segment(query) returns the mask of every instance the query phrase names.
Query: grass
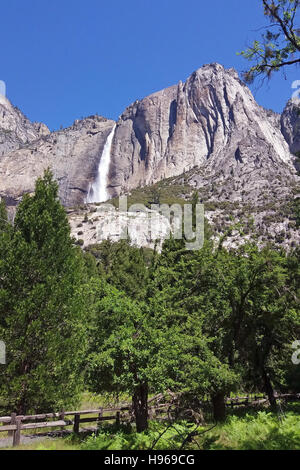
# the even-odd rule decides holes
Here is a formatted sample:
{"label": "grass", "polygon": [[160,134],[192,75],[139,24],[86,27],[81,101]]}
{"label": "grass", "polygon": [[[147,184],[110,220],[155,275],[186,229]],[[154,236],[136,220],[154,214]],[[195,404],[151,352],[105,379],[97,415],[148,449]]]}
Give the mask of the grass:
{"label": "grass", "polygon": [[12,448],[12,447],[0,449],[1,450],[38,450],[36,451],[45,450],[58,450],[62,451],[75,450],[80,450],[80,444],[77,445],[73,442],[67,438],[58,438],[54,439],[50,438],[38,441],[31,444],[27,444],[21,445],[16,448]]}
{"label": "grass", "polygon": [[235,415],[228,417],[225,423],[217,426],[214,430],[206,434],[198,443],[202,449],[211,450],[300,450],[300,404],[296,403],[292,405],[289,405],[287,411],[283,414],[286,416],[279,416],[273,413],[266,411],[248,412],[243,416],[239,417]]}
{"label": "grass", "polygon": [[108,408],[116,406],[121,403],[130,403],[131,399],[127,394],[120,394],[114,397],[110,394],[104,395],[106,394],[96,394],[89,392],[84,392],[82,395],[81,404],[79,408],[81,410],[97,409],[98,408],[104,407]]}

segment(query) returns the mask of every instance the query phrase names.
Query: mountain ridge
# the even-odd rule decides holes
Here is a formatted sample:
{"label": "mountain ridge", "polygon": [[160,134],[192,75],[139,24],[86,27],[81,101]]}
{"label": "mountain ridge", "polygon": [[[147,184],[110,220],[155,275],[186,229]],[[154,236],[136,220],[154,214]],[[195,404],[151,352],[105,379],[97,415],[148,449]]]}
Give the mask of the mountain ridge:
{"label": "mountain ridge", "polygon": [[10,206],[16,206],[24,194],[33,192],[36,178],[42,175],[45,168],[50,167],[59,184],[59,197],[66,207],[83,205],[97,176],[99,164],[106,141],[115,126],[110,152],[110,161],[107,187],[110,197],[127,194],[138,188],[154,185],[165,179],[173,178],[188,185],[199,192],[201,199],[207,203],[227,203],[263,207],[280,201],[285,204],[297,197],[300,178],[297,174],[297,153],[300,149],[300,115],[297,103],[290,101],[281,115],[258,105],[249,89],[241,80],[234,68],[226,69],[218,63],[204,65],[192,73],[185,81],[156,92],[129,105],[116,121],[95,115],[76,121],[67,128],[52,132],[43,124],[31,122],[4,97],[0,103],[0,196],[4,197]]}

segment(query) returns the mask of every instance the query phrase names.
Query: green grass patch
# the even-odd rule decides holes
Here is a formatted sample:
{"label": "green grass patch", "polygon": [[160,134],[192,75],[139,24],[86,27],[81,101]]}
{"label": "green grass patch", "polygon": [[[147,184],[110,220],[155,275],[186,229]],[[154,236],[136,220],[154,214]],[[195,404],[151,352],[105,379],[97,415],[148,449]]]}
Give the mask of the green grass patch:
{"label": "green grass patch", "polygon": [[233,416],[229,417],[223,425],[219,425],[212,431],[206,434],[203,438],[198,440],[200,447],[207,450],[300,450],[300,432],[299,409],[298,410],[286,412],[285,417],[280,418],[275,414],[265,411],[260,411],[254,414],[250,412],[243,417]]}
{"label": "green grass patch", "polygon": [[52,451],[59,450],[65,451],[72,450],[80,450],[80,445],[73,442],[68,438],[58,438],[54,439],[51,438],[47,439],[41,440],[27,444],[21,445],[15,448],[11,447],[4,448],[0,450],[38,450],[36,451],[45,450],[54,450]]}
{"label": "green grass patch", "polygon": [[[175,204],[184,205],[191,195],[194,189],[188,184],[171,184],[167,179],[154,185],[132,190],[128,196],[128,208],[134,204],[142,204],[151,209],[151,204],[166,204],[170,205]],[[112,198],[109,202],[118,208],[119,204],[119,198]]]}

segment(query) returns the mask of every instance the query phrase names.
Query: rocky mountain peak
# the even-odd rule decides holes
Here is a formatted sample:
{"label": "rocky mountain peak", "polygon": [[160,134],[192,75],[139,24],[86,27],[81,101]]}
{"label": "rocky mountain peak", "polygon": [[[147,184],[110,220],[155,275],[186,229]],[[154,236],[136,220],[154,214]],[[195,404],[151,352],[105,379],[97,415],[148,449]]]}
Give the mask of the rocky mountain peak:
{"label": "rocky mountain peak", "polygon": [[12,104],[7,98],[0,94],[0,157],[15,149],[17,149],[23,146],[38,139],[43,135],[49,134],[50,132],[46,125],[41,123],[33,123],[16,107],[12,105]]}
{"label": "rocky mountain peak", "polygon": [[[208,64],[198,69],[184,82],[155,93],[133,104],[127,108],[118,121],[111,152],[110,182],[111,196],[133,188],[153,183],[162,179],[179,175],[198,166],[199,172],[192,181],[194,186],[210,185],[213,181],[219,184],[230,184],[236,198],[242,199],[242,193],[248,197],[256,197],[260,192],[259,187],[265,190],[272,178],[283,176],[294,178],[296,173],[289,147],[282,134],[279,123],[279,116],[264,109],[257,104],[250,90],[239,78],[237,72],[233,69],[226,70],[221,64]],[[254,184],[250,183],[252,176]]]}

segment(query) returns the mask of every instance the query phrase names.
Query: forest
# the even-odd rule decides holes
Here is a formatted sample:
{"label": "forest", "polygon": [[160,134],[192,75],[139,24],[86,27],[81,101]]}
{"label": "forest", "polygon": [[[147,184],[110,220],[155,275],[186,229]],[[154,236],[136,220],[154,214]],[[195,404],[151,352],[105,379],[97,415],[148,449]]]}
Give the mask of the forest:
{"label": "forest", "polygon": [[[55,411],[79,406],[84,392],[108,396],[117,400],[124,397],[132,403],[134,421],[127,435],[145,435],[152,432],[155,424],[149,421],[148,399],[160,393],[165,395],[170,391],[177,396],[182,408],[200,409],[203,399],[210,401],[212,414],[209,421],[219,426],[228,426],[227,397],[254,393],[267,395],[268,404],[253,414],[261,420],[265,412],[273,420],[282,415],[282,403],[277,397],[277,393],[300,393],[300,366],[293,359],[293,343],[300,339],[299,297],[300,293],[299,246],[289,251],[270,245],[260,247],[253,241],[246,241],[237,249],[224,249],[223,244],[226,235],[217,244],[212,241],[209,224],[205,225],[205,241],[201,250],[186,251],[185,240],[166,240],[161,251],[133,247],[126,239],[115,243],[108,240],[82,250],[71,236],[66,212],[58,198],[58,186],[49,170],[37,181],[34,194],[24,196],[18,207],[13,224],[9,221],[4,202],[0,205],[0,338],[6,344],[6,365],[0,365],[0,417],[15,412],[20,415]],[[293,445],[299,447],[299,427],[295,424],[293,430]],[[204,430],[210,426],[204,415],[201,424]],[[183,427],[182,419],[176,418],[173,423]],[[294,418],[300,414],[294,402]],[[95,438],[90,445],[100,447]],[[236,423],[242,426],[242,416]]]}

